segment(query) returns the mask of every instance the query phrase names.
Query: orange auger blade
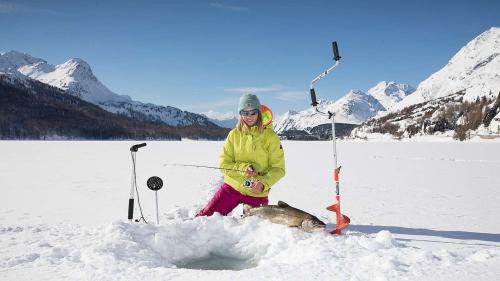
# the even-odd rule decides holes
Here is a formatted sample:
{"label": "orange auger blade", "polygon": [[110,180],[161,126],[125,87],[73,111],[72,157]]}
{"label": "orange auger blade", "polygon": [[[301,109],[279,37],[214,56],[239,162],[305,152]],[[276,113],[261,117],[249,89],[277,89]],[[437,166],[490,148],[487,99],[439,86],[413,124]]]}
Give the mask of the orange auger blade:
{"label": "orange auger blade", "polygon": [[336,219],[337,223],[336,224],[336,228],[333,230],[329,232],[332,234],[341,234],[341,230],[349,225],[350,221],[350,218],[340,212],[340,198],[337,194],[336,198],[338,202],[326,208],[328,210],[336,213]]}
{"label": "orange auger blade", "polygon": [[345,215],[342,214],[340,210],[340,205],[339,184],[339,179],[340,167],[333,170],[333,176],[336,187],[336,201],[338,202],[328,207],[326,209],[336,213],[336,228],[333,230],[329,232],[332,234],[341,234],[341,230],[349,225],[350,221],[350,218]]}

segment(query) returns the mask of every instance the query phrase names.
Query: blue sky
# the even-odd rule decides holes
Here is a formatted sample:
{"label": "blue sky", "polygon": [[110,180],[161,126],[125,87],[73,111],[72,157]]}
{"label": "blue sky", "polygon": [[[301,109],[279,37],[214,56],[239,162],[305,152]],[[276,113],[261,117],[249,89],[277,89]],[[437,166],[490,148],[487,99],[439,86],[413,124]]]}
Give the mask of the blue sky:
{"label": "blue sky", "polygon": [[221,112],[236,111],[238,97],[245,91],[252,90],[279,115],[289,109],[302,110],[309,106],[309,84],[312,79],[333,64],[331,46],[331,41],[338,41],[342,60],[337,70],[317,84],[316,89],[319,98],[337,99],[352,89],[367,90],[382,80],[396,81],[414,86],[445,65],[454,54],[469,41],[492,26],[500,26],[500,1],[426,1],[247,1],[243,0],[197,1],[182,0],[162,1],[94,1],[48,0],[42,1],[0,0],[0,51],[18,50],[42,58],[53,64],[60,64],[74,57],[82,58],[90,64],[95,75],[109,88],[116,93],[129,95],[136,100],[174,106],[194,112],[216,111]]}

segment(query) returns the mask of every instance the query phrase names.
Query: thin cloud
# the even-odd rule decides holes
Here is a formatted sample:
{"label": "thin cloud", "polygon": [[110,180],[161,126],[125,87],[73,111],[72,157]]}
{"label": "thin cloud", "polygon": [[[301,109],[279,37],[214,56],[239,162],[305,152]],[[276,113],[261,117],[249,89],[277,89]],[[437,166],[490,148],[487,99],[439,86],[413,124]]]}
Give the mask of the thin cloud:
{"label": "thin cloud", "polygon": [[250,11],[250,9],[246,7],[241,6],[237,6],[229,5],[218,2],[214,2],[210,3],[211,8],[212,7],[229,11],[238,12],[245,12]]}
{"label": "thin cloud", "polygon": [[255,93],[274,92],[279,91],[283,89],[283,87],[281,86],[270,86],[268,87],[251,87],[231,88],[225,90],[229,92],[242,93]]}
{"label": "thin cloud", "polygon": [[294,101],[305,100],[307,97],[308,92],[298,91],[287,91],[283,92],[278,92],[276,96],[276,99],[284,101]]}
{"label": "thin cloud", "polygon": [[262,93],[267,93],[275,98],[275,99],[283,101],[293,101],[306,100],[308,92],[300,91],[290,90],[283,86],[279,85],[272,85],[267,87],[247,87],[231,88],[225,89],[225,91],[237,93],[241,94],[246,93],[255,93],[253,94]]}
{"label": "thin cloud", "polygon": [[0,2],[0,13],[11,13],[16,12],[17,9],[16,5],[12,4],[13,3],[8,3]]}
{"label": "thin cloud", "polygon": [[182,110],[195,111],[202,110],[206,110],[206,108],[218,108],[230,106],[235,106],[236,108],[238,100],[234,98],[227,98],[225,99],[218,100],[216,101],[199,103],[195,104],[192,104],[184,106],[182,106],[178,107],[184,109]]}
{"label": "thin cloud", "polygon": [[205,112],[200,113],[212,119],[214,119],[225,120],[235,118],[235,117],[234,113],[230,111],[226,112],[220,112],[212,110],[209,110]]}
{"label": "thin cloud", "polygon": [[16,3],[2,1],[1,3],[0,1],[0,13],[4,14],[25,13],[49,14],[58,14],[56,11],[52,10],[34,7],[29,7],[29,6]]}

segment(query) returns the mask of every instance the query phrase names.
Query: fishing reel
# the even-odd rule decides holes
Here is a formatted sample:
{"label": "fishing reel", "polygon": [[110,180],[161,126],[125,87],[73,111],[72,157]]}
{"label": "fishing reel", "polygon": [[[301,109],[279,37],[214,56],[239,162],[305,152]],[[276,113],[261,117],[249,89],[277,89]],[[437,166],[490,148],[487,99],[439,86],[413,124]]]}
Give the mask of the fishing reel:
{"label": "fishing reel", "polygon": [[249,187],[253,186],[254,182],[253,178],[249,179],[244,179],[243,182],[243,186],[247,188],[251,188]]}
{"label": "fishing reel", "polygon": [[160,190],[163,186],[163,182],[162,179],[156,176],[152,176],[154,177],[150,177],[147,181],[147,187],[151,190],[156,191]]}

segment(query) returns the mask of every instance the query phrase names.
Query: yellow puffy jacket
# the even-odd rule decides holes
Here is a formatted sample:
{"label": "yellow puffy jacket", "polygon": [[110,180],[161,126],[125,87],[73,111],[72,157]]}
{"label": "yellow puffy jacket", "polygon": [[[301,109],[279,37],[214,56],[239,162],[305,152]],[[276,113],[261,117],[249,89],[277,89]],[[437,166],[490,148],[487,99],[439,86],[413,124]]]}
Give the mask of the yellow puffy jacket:
{"label": "yellow puffy jacket", "polygon": [[[220,157],[220,167],[224,175],[224,182],[243,194],[255,197],[267,197],[271,187],[280,179],[285,175],[285,168],[284,153],[278,135],[270,128],[265,128],[262,133],[258,133],[255,127],[251,127],[248,132],[242,132],[236,129],[231,130],[226,139]],[[260,174],[252,179],[255,181],[260,181],[264,187],[263,193],[253,193],[250,188],[243,185],[243,181],[248,178],[244,172],[250,165]]]}

